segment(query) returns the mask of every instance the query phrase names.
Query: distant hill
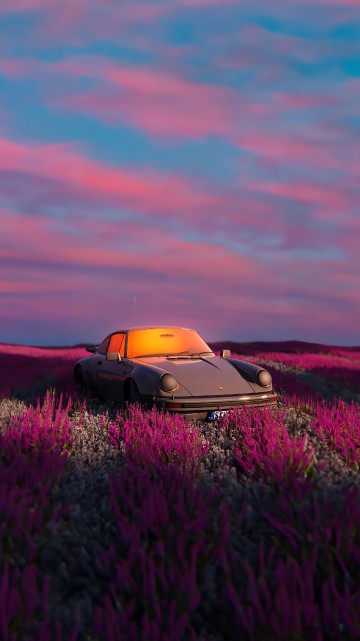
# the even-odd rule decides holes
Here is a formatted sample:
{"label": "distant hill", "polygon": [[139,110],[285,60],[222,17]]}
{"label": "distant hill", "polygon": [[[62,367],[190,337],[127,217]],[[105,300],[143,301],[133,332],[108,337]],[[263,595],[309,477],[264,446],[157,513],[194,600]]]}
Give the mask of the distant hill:
{"label": "distant hill", "polygon": [[[233,352],[245,355],[252,355],[261,352],[277,352],[293,354],[310,353],[316,354],[320,353],[334,355],[341,353],[349,353],[360,352],[360,346],[330,346],[325,344],[321,344],[295,340],[285,341],[266,341],[244,342],[226,341],[208,343],[213,350],[218,351],[222,349],[229,349]],[[45,347],[0,343],[0,352],[30,354],[33,356],[54,351],[55,353],[64,350],[80,350],[85,348],[91,342],[65,346],[47,346]]]}
{"label": "distant hill", "polygon": [[233,352],[248,355],[252,355],[261,352],[303,353],[318,353],[337,354],[340,352],[347,352],[351,353],[360,351],[360,346],[330,346],[322,344],[292,340],[290,341],[260,341],[239,343],[241,342],[226,341],[210,343],[211,348],[214,350],[229,349]]}

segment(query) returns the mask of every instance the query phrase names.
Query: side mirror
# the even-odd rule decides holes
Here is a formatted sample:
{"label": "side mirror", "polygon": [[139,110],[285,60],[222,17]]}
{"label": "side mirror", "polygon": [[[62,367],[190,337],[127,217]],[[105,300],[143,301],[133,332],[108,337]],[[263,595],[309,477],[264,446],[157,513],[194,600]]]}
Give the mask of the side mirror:
{"label": "side mirror", "polygon": [[223,358],[229,358],[231,354],[231,353],[230,349],[222,349],[220,353],[220,356]]}
{"label": "side mirror", "polygon": [[119,353],[120,352],[108,352],[106,355],[106,360],[109,361],[116,361],[120,362],[121,361],[121,357]]}
{"label": "side mirror", "polygon": [[97,351],[97,347],[99,346],[93,345],[87,345],[85,348],[87,352],[91,353],[95,353]]}

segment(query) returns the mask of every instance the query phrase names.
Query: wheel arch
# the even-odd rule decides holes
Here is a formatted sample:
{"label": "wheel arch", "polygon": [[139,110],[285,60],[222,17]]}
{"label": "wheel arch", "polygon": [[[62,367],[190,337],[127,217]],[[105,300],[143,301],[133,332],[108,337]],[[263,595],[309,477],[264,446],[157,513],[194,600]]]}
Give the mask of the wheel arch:
{"label": "wheel arch", "polygon": [[129,399],[130,389],[132,383],[135,384],[141,398],[146,398],[158,395],[159,391],[159,380],[161,371],[157,368],[145,367],[136,367],[127,377],[124,382],[124,397],[125,401]]}
{"label": "wheel arch", "polygon": [[76,379],[76,378],[79,372],[82,372],[85,377],[86,378],[84,370],[80,363],[76,363],[73,370],[73,378],[75,383]]}
{"label": "wheel arch", "polygon": [[86,370],[82,365],[81,362],[77,362],[74,367],[73,373],[74,385],[76,382],[76,377],[80,371],[84,377],[86,384],[88,389],[91,394],[96,395],[98,392],[96,385],[94,383],[93,378]]}
{"label": "wheel arch", "polygon": [[[265,367],[253,363],[236,359],[227,359],[228,361],[252,387],[256,391],[264,391],[265,387],[259,384],[257,380],[257,375],[261,370],[268,371]],[[271,389],[273,389],[273,384],[271,381]]]}
{"label": "wheel arch", "polygon": [[128,402],[130,397],[130,391],[132,383],[135,383],[136,385],[136,381],[130,376],[129,376],[125,379],[124,386],[124,398],[125,402]]}

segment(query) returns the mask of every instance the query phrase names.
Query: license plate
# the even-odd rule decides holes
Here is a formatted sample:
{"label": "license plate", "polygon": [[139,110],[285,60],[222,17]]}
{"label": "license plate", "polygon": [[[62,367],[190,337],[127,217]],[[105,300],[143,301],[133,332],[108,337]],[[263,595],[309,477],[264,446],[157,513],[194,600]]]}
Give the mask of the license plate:
{"label": "license plate", "polygon": [[214,420],[218,420],[223,417],[228,413],[226,410],[215,410],[217,411],[212,411],[209,413],[208,420],[212,421]]}

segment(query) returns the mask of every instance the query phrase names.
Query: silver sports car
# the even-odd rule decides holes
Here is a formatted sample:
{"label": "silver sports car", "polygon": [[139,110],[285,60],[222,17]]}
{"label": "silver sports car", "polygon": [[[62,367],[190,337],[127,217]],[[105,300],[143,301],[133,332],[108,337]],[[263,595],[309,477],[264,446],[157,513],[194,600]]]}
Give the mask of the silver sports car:
{"label": "silver sports car", "polygon": [[257,365],[231,358],[229,350],[222,350],[221,356],[216,356],[195,330],[177,327],[134,327],[109,334],[99,345],[90,345],[85,348],[92,354],[76,363],[74,371],[75,386],[80,393],[107,398],[122,404],[139,402],[148,406],[154,405],[172,412],[195,416],[200,419],[214,419],[231,407],[244,405],[259,406],[276,404],[277,396],[272,387],[271,373]]}

